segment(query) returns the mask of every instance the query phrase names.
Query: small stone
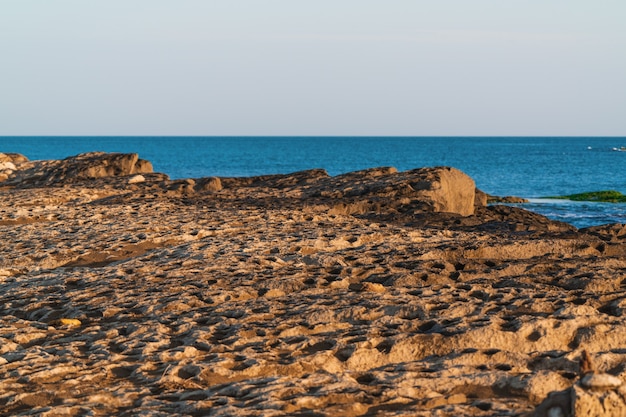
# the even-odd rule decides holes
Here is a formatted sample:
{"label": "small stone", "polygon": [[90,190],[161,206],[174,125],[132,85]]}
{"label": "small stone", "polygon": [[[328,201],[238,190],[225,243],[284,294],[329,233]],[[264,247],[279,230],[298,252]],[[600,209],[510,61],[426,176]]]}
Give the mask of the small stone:
{"label": "small stone", "polygon": [[264,294],[266,298],[273,298],[282,297],[286,295],[284,291],[279,289],[271,289]]}
{"label": "small stone", "polygon": [[442,396],[438,396],[438,397],[431,398],[427,400],[423,403],[424,408],[429,409],[430,409],[443,406],[448,404],[448,402],[446,398]]}
{"label": "small stone", "polygon": [[460,394],[454,394],[450,396],[447,398],[448,404],[462,404],[467,402],[467,399],[466,395],[462,394],[458,393]]}
{"label": "small stone", "polygon": [[349,288],[350,284],[349,280],[347,279],[344,279],[340,280],[334,281],[330,283],[329,288],[334,289],[344,289]]}
{"label": "small stone", "polygon": [[582,378],[580,382],[583,387],[588,388],[614,388],[619,387],[624,383],[621,379],[609,374],[601,373],[591,373],[586,375]]}
{"label": "small stone", "polygon": [[146,181],[145,177],[142,175],[135,175],[129,179],[128,184],[133,184],[142,183]]}
{"label": "small stone", "polygon": [[57,326],[62,326],[77,327],[82,325],[81,321],[77,319],[65,318],[61,318],[51,323]]}
{"label": "small stone", "polygon": [[382,284],[378,283],[375,283],[368,282],[364,283],[363,288],[362,290],[366,292],[383,293],[387,290],[385,288]]}
{"label": "small stone", "polygon": [[382,284],[378,283],[365,282],[363,283],[355,283],[349,284],[348,288],[352,291],[360,292],[364,292],[383,293],[387,290],[385,288]]}

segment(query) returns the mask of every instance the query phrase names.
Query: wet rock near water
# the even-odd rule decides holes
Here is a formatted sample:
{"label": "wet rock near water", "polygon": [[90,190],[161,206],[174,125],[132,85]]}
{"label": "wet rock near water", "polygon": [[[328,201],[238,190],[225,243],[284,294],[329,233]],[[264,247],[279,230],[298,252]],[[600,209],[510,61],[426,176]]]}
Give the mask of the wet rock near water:
{"label": "wet rock near water", "polygon": [[488,195],[487,198],[487,203],[492,204],[496,203],[511,204],[516,204],[527,203],[530,201],[529,200],[521,197],[511,196],[506,196],[502,197],[498,196],[494,196]]}

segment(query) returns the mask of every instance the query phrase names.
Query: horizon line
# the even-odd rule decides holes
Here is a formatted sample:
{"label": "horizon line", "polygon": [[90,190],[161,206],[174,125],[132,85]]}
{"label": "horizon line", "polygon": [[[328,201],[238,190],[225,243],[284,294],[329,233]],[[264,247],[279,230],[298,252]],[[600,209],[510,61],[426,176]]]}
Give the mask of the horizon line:
{"label": "horizon line", "polygon": [[0,135],[0,138],[106,138],[183,138],[181,137],[190,138],[626,138],[626,135],[183,135],[149,135],[145,134],[135,135],[118,134],[114,135],[81,135],[77,134],[65,135],[58,135]]}

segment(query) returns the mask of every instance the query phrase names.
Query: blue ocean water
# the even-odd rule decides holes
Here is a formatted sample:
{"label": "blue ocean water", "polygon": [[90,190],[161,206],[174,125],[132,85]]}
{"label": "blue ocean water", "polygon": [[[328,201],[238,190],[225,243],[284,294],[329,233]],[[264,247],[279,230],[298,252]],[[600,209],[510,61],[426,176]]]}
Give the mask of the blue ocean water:
{"label": "blue ocean water", "polygon": [[544,214],[551,218],[568,222],[578,227],[626,221],[626,204],[594,203],[542,200],[541,197],[610,189],[626,193],[626,153],[613,150],[626,145],[626,137],[548,137],[544,138],[504,137],[0,137],[0,152],[19,152],[31,159],[58,159],[84,152],[95,151],[118,152],[138,152],[141,158],[151,161],[156,171],[166,173],[172,178],[194,178],[206,176],[245,176],[292,172],[315,168],[324,168],[332,175],[378,166],[393,166],[400,170],[431,166],[453,166],[470,175],[481,190],[494,195],[512,195],[534,199],[525,208]]}

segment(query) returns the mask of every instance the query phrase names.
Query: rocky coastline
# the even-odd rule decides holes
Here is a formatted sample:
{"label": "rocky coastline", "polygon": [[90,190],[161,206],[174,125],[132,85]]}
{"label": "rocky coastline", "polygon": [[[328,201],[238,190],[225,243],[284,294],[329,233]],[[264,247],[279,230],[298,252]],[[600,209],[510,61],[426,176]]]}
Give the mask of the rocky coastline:
{"label": "rocky coastline", "polygon": [[523,416],[626,415],[626,351],[623,346],[626,335],[626,225],[616,224],[580,229],[513,206],[497,205],[464,173],[451,167],[423,168],[402,172],[387,166],[330,177],[323,169],[246,178],[217,177],[171,180],[137,155],[93,152],[55,161],[30,161],[20,154],[0,153],[0,415],[82,416],[133,415],[284,416]]}

